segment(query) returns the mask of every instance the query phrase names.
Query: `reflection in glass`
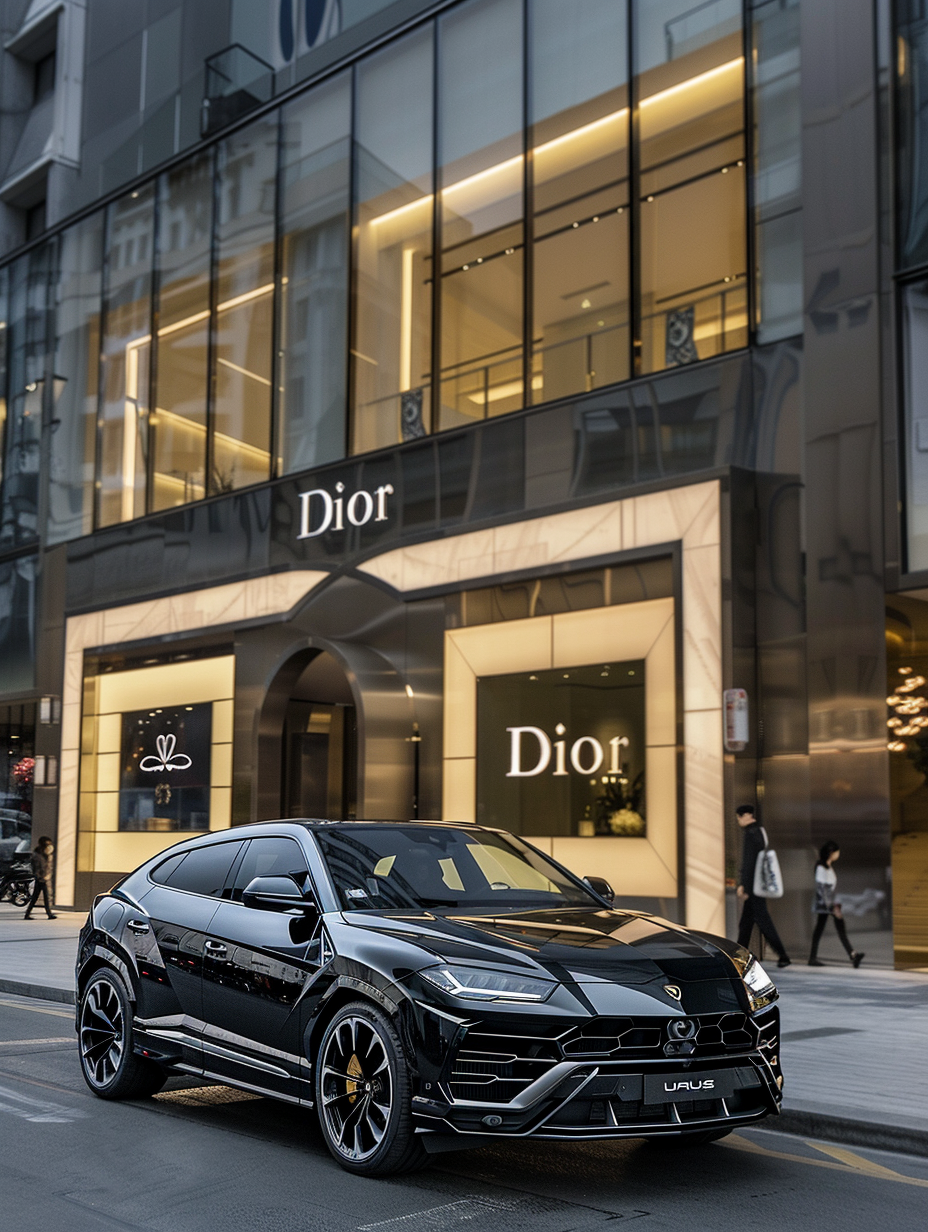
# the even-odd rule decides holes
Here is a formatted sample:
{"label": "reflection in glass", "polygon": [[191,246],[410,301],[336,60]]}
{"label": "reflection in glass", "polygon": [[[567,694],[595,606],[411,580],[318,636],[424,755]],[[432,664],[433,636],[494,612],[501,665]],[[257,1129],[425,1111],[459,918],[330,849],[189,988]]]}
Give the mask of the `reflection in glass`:
{"label": "reflection in glass", "polygon": [[210,248],[212,211],[212,158],[206,154],[161,177],[159,187],[158,267],[159,285],[155,413],[152,417],[153,478],[152,507],[159,510],[203,497],[205,490],[207,385],[208,364]]}
{"label": "reflection in glass", "polygon": [[4,446],[2,496],[0,511],[0,546],[15,547],[37,539],[37,524],[43,391],[45,378],[47,304],[51,267],[52,245],[45,245],[18,260],[9,268],[8,369],[8,408]]}
{"label": "reflection in glass", "polygon": [[906,470],[906,513],[907,549],[906,570],[910,572],[928,569],[928,282],[920,281],[905,288],[902,306],[905,368],[906,442],[905,450]]}
{"label": "reflection in glass", "polygon": [[92,531],[100,338],[100,315],[102,286],[103,212],[90,216],[61,234],[56,294],[55,408],[49,445],[50,461],[47,534],[49,543],[63,542]]}
{"label": "reflection in glass", "polygon": [[756,305],[758,342],[767,343],[802,332],[802,245],[800,56],[799,0],[768,0],[752,10],[755,237],[757,273]]}
{"label": "reflection in glass", "polygon": [[353,420],[352,449],[357,453],[425,435],[430,429],[433,180],[432,89],[433,61],[431,29],[423,29],[360,64],[357,75],[355,243],[355,322],[351,356]]}
{"label": "reflection in glass", "polygon": [[691,363],[748,343],[743,110],[743,65],[740,0],[715,0],[694,8],[691,0],[670,0],[660,6],[637,0],[636,43],[637,96],[640,154],[641,369],[645,372]]}
{"label": "reflection in glass", "polygon": [[895,94],[898,162],[898,243],[900,264],[904,268],[924,264],[928,259],[928,163],[924,157],[928,138],[928,14],[923,0],[896,0],[894,11],[897,33],[895,64],[897,83]]}
{"label": "reflection in glass", "polygon": [[441,265],[440,428],[448,428],[524,406],[523,373],[523,172],[522,4],[517,0],[475,0],[440,19],[439,128]]}
{"label": "reflection in glass", "polygon": [[565,23],[563,0],[530,0],[530,108],[534,226],[532,402],[542,402],[611,384],[629,377],[628,276],[628,129],[626,7],[611,0],[585,0],[582,21]]}
{"label": "reflection in glass", "polygon": [[283,111],[282,167],[282,265],[279,348],[281,355],[279,411],[280,473],[289,473],[320,465],[345,455],[345,398],[348,264],[347,257],[351,108],[350,77],[346,74],[306,95]]}
{"label": "reflection in glass", "polygon": [[149,385],[154,196],[152,185],[123,196],[107,209],[107,242],[102,363],[101,435],[98,524],[106,526],[140,516],[145,513]]}
{"label": "reflection in glass", "polygon": [[226,139],[219,147],[219,197],[216,324],[215,391],[210,492],[224,492],[268,479],[270,472],[274,266],[274,225],[278,131],[278,118],[275,114]]}

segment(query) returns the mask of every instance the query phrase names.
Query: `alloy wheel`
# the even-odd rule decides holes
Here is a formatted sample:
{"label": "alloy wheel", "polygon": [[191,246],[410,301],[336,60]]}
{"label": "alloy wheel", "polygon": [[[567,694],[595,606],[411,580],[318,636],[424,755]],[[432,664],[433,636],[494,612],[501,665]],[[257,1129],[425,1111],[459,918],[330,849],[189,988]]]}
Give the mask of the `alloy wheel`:
{"label": "alloy wheel", "polygon": [[111,1083],[118,1073],[125,1049],[126,1022],[121,1003],[115,987],[106,979],[100,979],[92,983],[85,996],[81,1010],[79,1043],[84,1070],[93,1085],[102,1089]]}
{"label": "alloy wheel", "polygon": [[337,1152],[347,1160],[358,1162],[368,1159],[377,1151],[388,1128],[394,1104],[394,1086],[390,1062],[384,1041],[372,1022],[360,1016],[348,1016],[341,1020],[327,1039],[321,1060],[320,1109],[327,1133]]}

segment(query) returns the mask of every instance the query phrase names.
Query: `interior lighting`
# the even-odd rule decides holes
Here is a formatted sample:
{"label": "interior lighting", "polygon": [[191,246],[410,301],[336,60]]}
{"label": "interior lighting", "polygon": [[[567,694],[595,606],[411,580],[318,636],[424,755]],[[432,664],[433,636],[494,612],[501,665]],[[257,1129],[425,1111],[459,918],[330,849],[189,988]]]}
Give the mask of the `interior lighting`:
{"label": "interior lighting", "polygon": [[[697,88],[718,77],[742,69],[745,60],[740,56],[641,99],[638,106],[642,110],[661,104],[685,91]],[[533,157],[541,157],[564,144],[578,140],[609,124],[614,124],[628,118],[629,109],[625,107],[534,147]],[[521,168],[523,156],[517,155],[442,188],[442,196],[446,198],[454,193],[470,188],[488,178]],[[412,210],[430,204],[434,194],[424,194],[423,196],[372,218],[369,224],[376,226],[400,217]]]}

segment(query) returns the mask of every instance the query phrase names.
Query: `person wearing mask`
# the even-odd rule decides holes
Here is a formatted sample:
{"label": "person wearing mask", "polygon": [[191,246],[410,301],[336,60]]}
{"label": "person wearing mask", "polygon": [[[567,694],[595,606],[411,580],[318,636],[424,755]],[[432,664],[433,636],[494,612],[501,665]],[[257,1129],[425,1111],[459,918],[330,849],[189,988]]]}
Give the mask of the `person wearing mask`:
{"label": "person wearing mask", "polygon": [[854,968],[858,968],[865,955],[854,950],[848,937],[840,902],[836,901],[836,890],[837,878],[833,866],[841,854],[839,846],[835,841],[828,841],[821,848],[815,871],[815,894],[813,910],[817,918],[813,934],[808,966],[821,967],[825,965],[817,956],[818,947],[829,918],[833,919],[840,940]]}
{"label": "person wearing mask", "polygon": [[51,911],[50,896],[53,873],[53,858],[54,846],[50,838],[43,836],[39,840],[32,854],[32,867],[35,883],[31,899],[27,907],[24,919],[29,920],[40,895],[42,893],[47,917],[52,920],[58,917]]}
{"label": "person wearing mask", "polygon": [[755,872],[758,855],[767,847],[766,834],[755,816],[753,806],[742,805],[736,809],[737,821],[743,832],[743,846],[740,879],[736,892],[743,905],[738,934],[738,944],[748,948],[753,927],[757,925],[762,935],[778,955],[778,967],[783,968],[790,965],[791,961],[770,916],[766,899],[753,893]]}

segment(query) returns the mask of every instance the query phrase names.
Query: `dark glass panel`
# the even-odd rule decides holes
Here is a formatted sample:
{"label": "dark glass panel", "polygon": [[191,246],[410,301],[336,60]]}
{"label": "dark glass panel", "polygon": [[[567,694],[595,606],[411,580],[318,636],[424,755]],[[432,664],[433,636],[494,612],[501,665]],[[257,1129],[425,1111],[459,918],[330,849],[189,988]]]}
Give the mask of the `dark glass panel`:
{"label": "dark glass panel", "polygon": [[102,345],[101,460],[98,478],[99,491],[98,522],[105,526],[137,517],[145,513],[148,435],[151,304],[154,215],[154,190],[152,185],[133,191],[108,207],[106,269],[104,296],[104,332]]}
{"label": "dark glass panel", "polygon": [[565,23],[563,0],[530,0],[530,109],[534,227],[533,261],[532,401],[538,403],[611,384],[629,377],[628,250],[628,144],[629,120],[627,83],[626,6],[613,0],[585,0],[577,15],[583,19]]}
{"label": "dark glass panel", "polygon": [[448,13],[440,22],[439,128],[441,260],[441,406],[439,427],[448,428],[518,409],[525,404],[523,380],[524,153],[522,6],[519,0],[474,0]]}
{"label": "dark glass panel", "polygon": [[152,443],[154,455],[152,506],[157,509],[183,504],[205,495],[209,321],[210,313],[210,251],[212,226],[213,158],[209,154],[187,163],[159,180],[159,219],[158,242],[159,287],[156,406],[152,421]]}
{"label": "dark glass panel", "polygon": [[56,294],[55,404],[49,450],[50,456],[47,537],[49,544],[62,542],[92,531],[98,403],[103,244],[103,212],[93,215],[61,234]]}
{"label": "dark glass panel", "polygon": [[283,110],[281,227],[283,244],[279,350],[280,354],[280,473],[309,469],[344,456],[345,449],[345,395],[347,331],[348,245],[351,98],[350,77],[346,74],[312,91]]}
{"label": "dark glass panel", "polygon": [[355,320],[351,356],[353,421],[352,452],[361,452],[424,436],[431,428],[431,353],[433,181],[433,32],[428,27],[397,42],[357,66],[355,245]]}
{"label": "dark glass panel", "polygon": [[274,226],[279,118],[275,114],[230,137],[218,146],[219,201],[216,305],[215,400],[213,422],[211,492],[223,492],[269,479],[272,382],[272,340],[274,285]]}
{"label": "dark glass panel", "polygon": [[743,109],[744,66],[740,0],[718,0],[695,7],[690,0],[671,0],[658,6],[645,0],[636,0],[636,64],[640,169],[641,370],[647,372],[688,364],[748,343]]}

